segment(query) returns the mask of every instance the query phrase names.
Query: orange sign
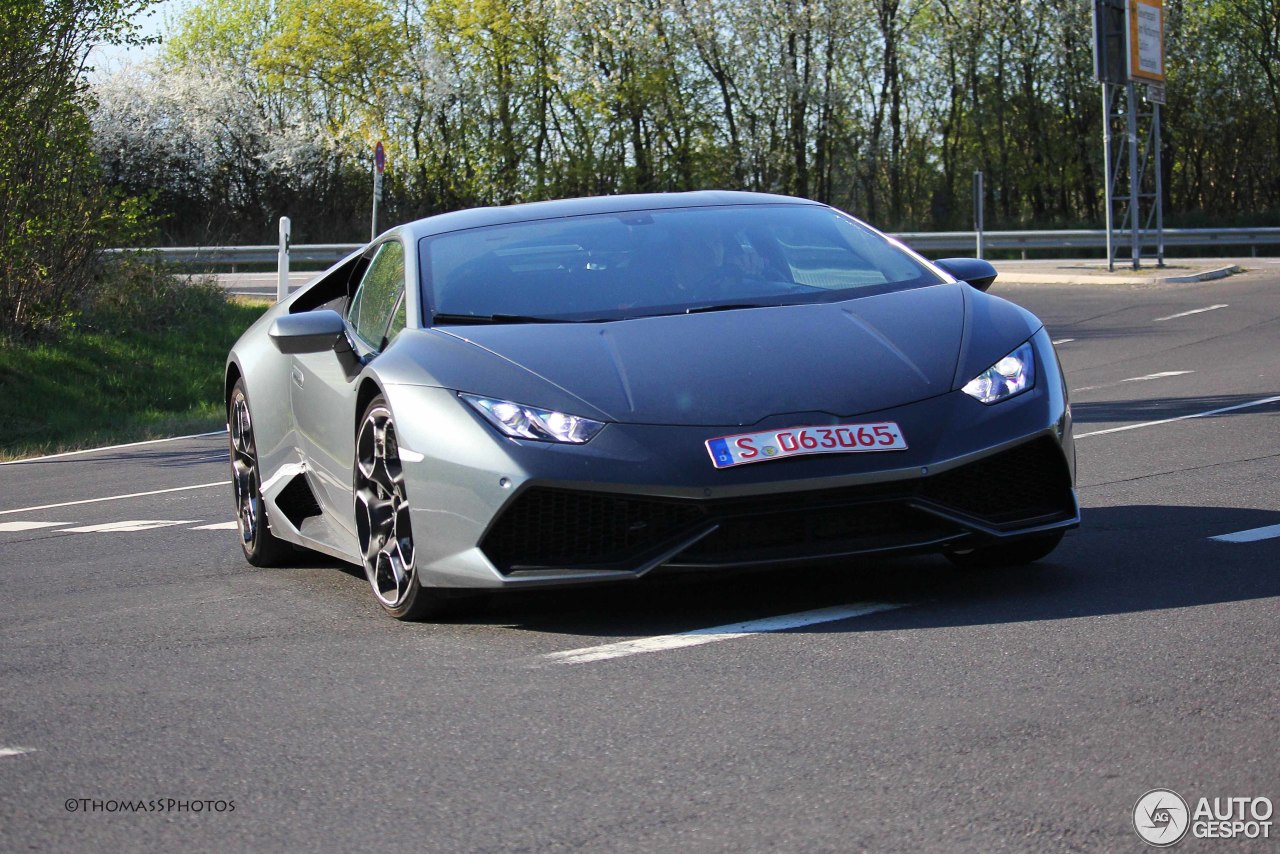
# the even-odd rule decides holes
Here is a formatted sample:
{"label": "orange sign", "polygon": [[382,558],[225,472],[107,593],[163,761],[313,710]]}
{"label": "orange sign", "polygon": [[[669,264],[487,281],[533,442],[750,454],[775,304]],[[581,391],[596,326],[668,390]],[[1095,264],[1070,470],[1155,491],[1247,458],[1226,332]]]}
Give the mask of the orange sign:
{"label": "orange sign", "polygon": [[1164,80],[1163,24],[1164,20],[1162,0],[1128,0],[1129,49],[1129,76],[1133,79],[1160,82]]}

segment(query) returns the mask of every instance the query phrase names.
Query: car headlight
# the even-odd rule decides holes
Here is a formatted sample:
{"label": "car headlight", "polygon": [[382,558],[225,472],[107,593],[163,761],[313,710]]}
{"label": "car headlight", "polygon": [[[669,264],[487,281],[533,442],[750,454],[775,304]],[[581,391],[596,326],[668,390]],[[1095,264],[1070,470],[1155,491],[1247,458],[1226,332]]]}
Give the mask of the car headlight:
{"label": "car headlight", "polygon": [[475,408],[492,424],[508,437],[576,444],[586,443],[603,429],[604,423],[574,415],[532,407],[509,401],[482,397],[469,394],[458,395]]}
{"label": "car headlight", "polygon": [[1034,353],[1032,345],[1029,341],[1020,346],[969,382],[961,389],[967,394],[985,404],[992,404],[1008,399],[1032,388],[1035,380]]}

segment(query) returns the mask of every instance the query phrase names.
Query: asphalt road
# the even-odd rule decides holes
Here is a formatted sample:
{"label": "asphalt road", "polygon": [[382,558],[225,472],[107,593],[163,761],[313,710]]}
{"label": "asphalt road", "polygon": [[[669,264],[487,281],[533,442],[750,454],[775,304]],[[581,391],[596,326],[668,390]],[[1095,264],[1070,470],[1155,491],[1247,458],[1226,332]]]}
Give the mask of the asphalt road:
{"label": "asphalt road", "polygon": [[[1238,543],[1211,538],[1280,524],[1280,278],[1273,270],[1193,286],[996,286],[1046,320],[1072,384],[1085,523],[1040,567],[965,575],[938,558],[870,562],[764,574],[502,598],[447,624],[399,624],[382,615],[357,571],[321,558],[266,572],[243,563],[232,530],[206,528],[232,518],[222,435],[0,466],[0,851],[26,850],[805,851],[1141,851],[1130,813],[1145,791],[1167,786],[1187,798],[1280,797],[1279,536]],[[555,654],[822,608],[871,603],[902,605],[790,631],[735,634],[699,645],[609,646],[609,659]],[[1186,838],[1186,851],[1278,851],[1280,842]]]}

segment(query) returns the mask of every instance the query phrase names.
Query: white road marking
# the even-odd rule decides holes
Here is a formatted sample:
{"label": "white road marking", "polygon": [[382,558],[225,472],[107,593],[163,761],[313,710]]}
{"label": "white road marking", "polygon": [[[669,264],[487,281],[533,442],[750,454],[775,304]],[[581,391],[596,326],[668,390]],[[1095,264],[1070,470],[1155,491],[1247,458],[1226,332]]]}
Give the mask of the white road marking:
{"label": "white road marking", "polygon": [[1117,386],[1126,383],[1146,381],[1191,374],[1196,372],[1192,370],[1187,370],[1183,371],[1170,371],[1162,372],[1136,377],[1123,379],[1117,382],[1100,384],[1101,385],[1081,387],[1073,390],[1076,392],[1080,392]]}
{"label": "white road marking", "polygon": [[204,433],[142,441],[117,445],[98,447],[42,456],[0,462],[0,466],[44,461],[92,453],[140,446],[161,443],[208,437],[226,434],[226,429]]}
{"label": "white road marking", "polygon": [[6,515],[94,503],[133,498],[198,489],[226,486],[230,483],[227,479],[214,482],[156,490],[96,498],[49,504],[6,510],[0,510],[0,515]]}
{"label": "white road marking", "polygon": [[18,532],[65,525],[70,523],[62,522],[10,521],[12,522],[0,522],[0,532]]}
{"label": "white road marking", "polygon": [[198,520],[129,520],[124,521],[61,529],[56,533],[95,533],[118,532],[135,532],[173,526],[189,524]]}
{"label": "white road marking", "polygon": [[1228,304],[1217,304],[1208,307],[1182,312],[1159,318],[1155,318],[1153,322],[1160,322],[1184,317],[1215,310],[1228,307]]}
{"label": "white road marking", "polygon": [[1210,537],[1209,540],[1232,543],[1245,543],[1276,538],[1280,538],[1280,525],[1273,525],[1264,527]]}
{"label": "white road marking", "polygon": [[1160,372],[1132,378],[1128,378],[1121,381],[1126,383],[1131,382],[1137,382],[1158,379],[1167,377],[1178,376],[1194,373],[1194,370],[1183,370],[1179,371],[1170,371]]}
{"label": "white road marking", "polygon": [[1064,339],[1053,340],[1051,343],[1056,346],[1057,345],[1074,342],[1077,339],[1071,338],[1062,338]]}
{"label": "white road marking", "polygon": [[223,522],[197,526],[192,528],[192,530],[237,530],[239,526],[235,520],[230,522]]}
{"label": "white road marking", "polygon": [[1086,437],[1120,432],[1210,416],[1218,414],[1280,402],[1280,396],[1274,396],[1236,405],[1187,415],[1095,431],[1074,435],[1076,440]]}
{"label": "white road marking", "polygon": [[36,749],[23,747],[0,747],[0,758],[27,754],[36,752]]}
{"label": "white road marking", "polygon": [[577,664],[719,642],[760,633],[774,632],[862,616],[903,607],[901,603],[855,603],[689,631],[677,634],[650,637],[547,654],[541,657],[553,663]]}

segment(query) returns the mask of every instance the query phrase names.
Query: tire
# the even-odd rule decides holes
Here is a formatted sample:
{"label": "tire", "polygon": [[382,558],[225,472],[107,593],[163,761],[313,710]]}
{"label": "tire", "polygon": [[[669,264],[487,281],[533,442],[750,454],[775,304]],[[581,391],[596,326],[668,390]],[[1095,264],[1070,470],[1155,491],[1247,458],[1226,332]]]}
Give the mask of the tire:
{"label": "tire", "polygon": [[358,542],[368,580],[377,601],[390,616],[404,621],[415,621],[439,615],[445,611],[446,599],[440,592],[422,586],[415,565],[416,557],[407,489],[399,456],[395,425],[385,397],[380,395],[372,400],[363,414],[356,432],[354,475],[354,504]]}
{"label": "tire", "polygon": [[985,546],[962,552],[947,552],[946,557],[956,566],[962,569],[971,570],[1020,566],[1035,562],[1049,555],[1060,543],[1064,535],[1063,530],[1049,533],[1037,535],[1011,542]]}
{"label": "tire", "polygon": [[261,491],[261,477],[250,409],[243,377],[234,384],[228,404],[228,428],[232,474],[231,480],[242,549],[246,559],[251,565],[262,567],[278,566],[293,552],[292,546],[272,535],[265,503]]}

